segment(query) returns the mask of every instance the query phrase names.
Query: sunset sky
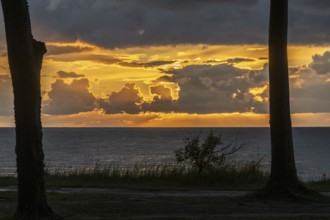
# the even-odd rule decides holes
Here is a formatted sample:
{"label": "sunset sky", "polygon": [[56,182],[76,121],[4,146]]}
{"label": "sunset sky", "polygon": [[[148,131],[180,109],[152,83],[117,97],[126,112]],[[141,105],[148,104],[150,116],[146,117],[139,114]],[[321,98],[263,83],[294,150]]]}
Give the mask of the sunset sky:
{"label": "sunset sky", "polygon": [[[44,58],[42,73],[43,125],[53,127],[61,126],[74,127],[150,127],[192,126],[203,127],[243,127],[268,126],[268,50],[267,46],[268,30],[269,0],[30,0],[30,10],[34,37],[47,43],[48,52]],[[290,0],[289,33],[289,55],[292,117],[294,126],[330,126],[330,13],[330,1],[318,0]],[[0,126],[14,126],[11,82],[7,60],[3,20],[1,16],[0,33]]]}

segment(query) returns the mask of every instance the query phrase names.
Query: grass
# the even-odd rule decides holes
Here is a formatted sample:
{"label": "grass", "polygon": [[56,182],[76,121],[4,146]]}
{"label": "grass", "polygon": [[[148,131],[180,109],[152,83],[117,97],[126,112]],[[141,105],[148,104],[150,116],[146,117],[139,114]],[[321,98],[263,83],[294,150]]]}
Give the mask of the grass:
{"label": "grass", "polygon": [[[260,162],[253,161],[243,164],[228,163],[220,167],[207,170],[200,176],[197,170],[189,167],[174,165],[138,165],[127,168],[121,168],[111,165],[102,165],[96,164],[93,169],[83,168],[70,170],[63,167],[52,170],[46,170],[45,177],[47,186],[54,187],[100,187],[111,188],[115,187],[134,188],[212,188],[222,188],[240,190],[255,189],[263,185],[267,179],[267,174],[263,171]],[[0,186],[16,185],[17,181],[17,177],[0,177]]]}
{"label": "grass", "polygon": [[[246,163],[227,163],[217,168],[205,170],[200,177],[197,170],[189,167],[174,165],[136,165],[132,167],[122,168],[112,165],[104,165],[96,164],[94,168],[69,169],[62,167],[51,170],[47,169],[45,173],[45,178],[47,186],[52,187],[91,187],[114,188],[158,189],[184,189],[189,188],[208,189],[231,190],[241,190],[248,191],[262,188],[265,185],[268,178],[268,173],[264,171],[263,167],[259,161],[251,161]],[[323,179],[318,181],[313,181],[305,183],[308,187],[317,191],[330,191],[330,179]],[[8,186],[17,184],[17,177],[0,176],[0,186]]]}
{"label": "grass", "polygon": [[244,186],[244,190],[249,189],[254,189],[264,184],[267,179],[267,174],[263,171],[259,162],[252,161],[248,163],[242,164],[227,163],[227,164],[217,168],[207,170],[200,176],[197,170],[190,167],[171,165],[160,165],[148,166],[138,165],[128,168],[121,168],[110,165],[106,166],[97,164],[93,169],[79,169],[68,171],[62,168],[46,173],[46,181],[48,186],[77,187],[117,187],[140,188],[196,188],[225,188],[239,190],[243,190],[242,186]]}
{"label": "grass", "polygon": [[310,187],[310,188],[315,190],[318,191],[329,192],[330,190],[330,179],[320,179],[322,180],[315,181],[311,181],[306,184]]}

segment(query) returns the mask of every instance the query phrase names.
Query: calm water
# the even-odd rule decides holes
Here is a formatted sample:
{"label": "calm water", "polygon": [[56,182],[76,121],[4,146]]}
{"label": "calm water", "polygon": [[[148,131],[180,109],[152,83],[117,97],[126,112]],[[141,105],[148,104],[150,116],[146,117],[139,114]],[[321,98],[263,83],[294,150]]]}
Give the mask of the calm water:
{"label": "calm water", "polygon": [[[200,133],[207,134],[210,129],[192,128],[158,128],[156,129],[144,128],[44,128],[44,147],[47,166],[51,168],[58,167],[76,168],[79,167],[94,167],[97,162],[103,164],[115,164],[119,166],[128,166],[136,164],[140,164],[171,163],[174,159],[174,150],[183,146],[183,138],[195,135]],[[296,160],[298,172],[301,178],[306,179],[320,179],[323,174],[330,175],[330,161],[328,158],[330,155],[330,128],[294,128],[294,137]],[[270,144],[269,129],[265,128],[215,128],[213,132],[223,134],[223,136],[227,136],[238,133],[241,140],[251,144],[235,156],[237,160],[245,160],[261,158],[266,167],[269,167],[270,157]],[[14,133],[14,129],[6,128],[0,128],[0,175],[15,174]]]}

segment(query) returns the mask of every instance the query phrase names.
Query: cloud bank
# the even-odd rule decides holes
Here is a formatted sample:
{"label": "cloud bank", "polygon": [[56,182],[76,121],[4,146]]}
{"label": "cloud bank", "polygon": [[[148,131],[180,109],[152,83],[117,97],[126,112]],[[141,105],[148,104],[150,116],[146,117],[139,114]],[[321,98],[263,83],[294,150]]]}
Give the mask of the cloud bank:
{"label": "cloud bank", "polygon": [[[257,0],[237,0],[233,1],[227,0],[182,0],[178,1],[172,0],[79,0],[72,1],[62,0],[35,0],[30,2],[30,7],[34,32],[38,39],[49,41],[73,42],[77,39],[107,48],[160,45],[195,44],[266,44],[268,32],[269,1]],[[289,37],[292,44],[328,44],[330,40],[330,30],[328,26],[329,14],[327,10],[329,3],[323,0],[291,0],[290,5]],[[68,47],[61,50],[50,50],[52,54],[73,52],[78,50]],[[0,24],[2,40],[4,42],[3,24]]]}

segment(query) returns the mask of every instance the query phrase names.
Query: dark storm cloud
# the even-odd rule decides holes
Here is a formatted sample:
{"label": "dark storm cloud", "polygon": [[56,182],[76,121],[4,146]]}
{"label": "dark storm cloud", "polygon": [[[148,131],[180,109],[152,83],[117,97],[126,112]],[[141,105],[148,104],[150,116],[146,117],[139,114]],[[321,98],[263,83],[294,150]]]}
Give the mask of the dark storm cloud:
{"label": "dark storm cloud", "polygon": [[297,71],[299,78],[297,79],[291,79],[291,86],[295,84],[294,80],[302,80],[303,84],[302,86],[291,88],[291,105],[292,113],[311,113],[330,112],[330,98],[329,100],[330,86],[328,80],[322,75],[317,74],[314,70],[308,69],[303,68],[303,69]]}
{"label": "dark storm cloud", "polygon": [[297,88],[291,91],[291,105],[292,113],[312,113],[329,112],[330,110],[330,103],[329,96],[330,88],[329,84],[324,82],[317,85],[307,85],[303,88]]}
{"label": "dark storm cloud", "polygon": [[[180,70],[173,70],[167,73],[173,74],[172,81],[178,83],[180,90],[179,95],[180,99],[171,106],[173,107],[167,107],[168,111],[206,114],[210,113],[241,112],[254,111],[259,113],[263,113],[267,112],[268,104],[264,102],[259,102],[255,100],[253,95],[249,92],[250,88],[259,87],[264,86],[267,79],[266,70],[253,71],[237,68],[231,65],[224,64],[214,66],[208,65],[193,65]],[[263,98],[267,98],[268,94],[264,93],[259,95]]]}
{"label": "dark storm cloud", "polygon": [[94,54],[80,54],[77,56],[60,56],[50,57],[51,60],[63,62],[67,62],[84,61],[94,61],[99,63],[108,64],[115,64],[121,62],[121,60],[117,58],[111,56]]}
{"label": "dark storm cloud", "polygon": [[289,24],[289,40],[294,43],[305,44],[330,44],[330,30],[328,26],[330,15],[328,12],[330,6],[329,1],[321,0],[292,0],[290,5],[291,5]]}
{"label": "dark storm cloud", "polygon": [[172,64],[177,61],[153,61],[151,62],[144,63],[132,62],[120,62],[119,65],[127,67],[143,67],[145,68],[154,67],[170,64]]}
{"label": "dark storm cloud", "polygon": [[[263,101],[268,99],[268,90],[267,86],[268,80],[268,67],[267,63],[262,70],[253,71],[237,68],[231,65],[225,64],[212,66],[206,65],[196,65],[177,70],[172,70],[167,72],[173,76],[162,76],[154,82],[177,82],[180,88],[179,95],[179,100],[162,100],[157,97],[154,98],[153,102],[144,104],[142,109],[145,111],[181,112],[202,114],[228,112],[240,112],[253,111],[257,113],[268,113],[268,102],[260,102],[260,97]],[[291,99],[292,113],[309,113],[330,112],[330,100],[328,96],[330,92],[330,52],[326,52],[322,55],[313,55],[313,61],[310,65],[301,67],[291,68],[290,73]],[[251,88],[260,88],[257,100]]]}
{"label": "dark storm cloud", "polygon": [[[311,10],[321,10],[322,12],[327,13],[326,9],[330,9],[330,1],[324,0],[299,0],[299,3],[297,6],[300,8],[302,8],[308,11]],[[297,0],[293,2],[296,3],[298,0]],[[292,6],[294,6],[293,4]]]}
{"label": "dark storm cloud", "polygon": [[[30,2],[34,31],[37,38],[49,41],[72,41],[79,39],[109,48],[135,46],[162,45],[168,45],[194,43],[206,43],[213,44],[224,43],[228,44],[241,43],[266,43],[267,19],[267,3],[260,0],[211,0],[205,1],[195,0],[191,1],[185,0],[176,1],[172,0],[77,0],[73,1],[61,0],[35,0]],[[244,32],[243,38],[241,32]]]}
{"label": "dark storm cloud", "polygon": [[[107,48],[156,45],[194,44],[198,43],[209,44],[238,44],[267,43],[269,8],[269,1],[261,0],[77,0],[73,1],[63,0],[35,0],[30,2],[34,33],[40,39],[51,41],[73,41],[78,39],[96,44]],[[290,42],[297,44],[324,44],[330,42],[330,30],[328,26],[329,16],[329,1],[321,0],[291,0],[290,5]]]}
{"label": "dark storm cloud", "polygon": [[246,58],[232,58],[225,61],[228,63],[234,64],[237,63],[246,62],[250,62],[255,61],[254,59]]}
{"label": "dark storm cloud", "polygon": [[209,6],[216,6],[220,4],[226,6],[230,5],[233,6],[249,6],[252,4],[256,4],[260,0],[235,0],[237,1],[229,0],[202,0],[204,1],[198,0],[163,0],[140,0],[140,4],[141,2],[149,7],[153,7],[161,9],[170,10],[193,10],[198,9]]}
{"label": "dark storm cloud", "polygon": [[81,47],[67,46],[63,46],[59,47],[50,45],[50,47],[48,44],[47,49],[47,55],[58,55],[63,54],[78,53],[82,52],[91,51],[91,48],[87,47]]}
{"label": "dark storm cloud", "polygon": [[208,64],[215,63],[219,63],[220,65],[220,63],[224,64],[222,63],[235,64],[245,62],[251,62],[255,61],[255,59],[240,57],[234,57],[236,58],[231,58],[226,60],[210,59],[208,59],[208,60],[204,62]]}
{"label": "dark storm cloud", "polygon": [[[34,32],[37,38],[47,41],[74,41],[78,39],[108,48],[136,46],[163,45],[188,44],[240,44],[267,43],[269,12],[269,1],[261,0],[77,0],[73,1],[65,0],[32,0],[30,4],[31,14]],[[329,44],[330,40],[329,17],[329,1],[323,0],[290,0],[289,39],[292,44]],[[0,41],[4,43],[4,31],[3,22],[0,22]]]}
{"label": "dark storm cloud", "polygon": [[261,113],[266,113],[268,108],[268,103],[263,101],[256,100],[254,95],[250,91],[251,88],[261,87],[265,88],[258,95],[262,99],[267,99],[268,95],[268,91],[265,85],[267,78],[266,73],[266,69],[255,71],[240,69],[228,64],[215,65],[217,66],[207,65],[196,65],[190,66],[177,70],[172,70],[167,73],[173,76],[162,76],[154,82],[172,82],[177,84],[180,88],[178,100],[174,100],[172,94],[171,90],[163,85],[154,86],[150,86],[150,93],[155,96],[151,102],[147,102],[142,99],[134,85],[130,84],[126,85],[120,92],[112,93],[109,97],[108,105],[99,104],[107,113],[115,113],[124,112],[132,114],[149,111],[150,112],[175,112],[203,114],[214,113],[237,112],[247,112],[251,111]]}
{"label": "dark storm cloud", "polygon": [[89,86],[90,88],[89,80],[85,78],[81,79],[75,79],[69,84],[65,83],[62,79],[57,79],[51,86],[51,91],[47,92],[50,99],[49,103],[45,105],[44,109],[44,113],[54,115],[63,115],[76,114],[82,112],[87,112],[92,111],[95,107],[96,99],[93,94],[89,92]]}
{"label": "dark storm cloud", "polygon": [[141,110],[140,105],[144,102],[143,98],[140,94],[139,90],[136,88],[134,83],[130,84],[131,83],[127,83],[119,92],[113,92],[109,95],[107,99],[102,99],[98,100],[99,106],[103,109],[106,114],[113,114],[120,113],[135,114],[139,113]]}
{"label": "dark storm cloud", "polygon": [[313,58],[313,62],[308,66],[312,69],[318,74],[322,75],[329,74],[330,72],[330,52],[328,51],[323,54],[324,55],[319,55],[317,54],[312,57]]}
{"label": "dark storm cloud", "polygon": [[57,73],[57,77],[62,78],[79,78],[84,77],[86,76],[82,74],[78,74],[74,72],[68,72],[62,71],[58,71]]}
{"label": "dark storm cloud", "polygon": [[329,112],[330,110],[330,101],[329,97],[330,89],[330,52],[328,51],[321,55],[316,54],[312,58],[313,62],[307,66],[299,67],[290,69],[290,75],[293,76],[290,80],[291,86],[291,97],[292,113],[301,113],[312,112],[310,113]]}
{"label": "dark storm cloud", "polygon": [[148,103],[144,103],[142,106],[143,111],[158,112],[165,112],[173,110],[173,106],[178,102],[173,100],[172,94],[170,89],[165,87],[164,85],[157,85],[159,86],[150,87],[150,93],[154,95],[155,95],[152,102]]}
{"label": "dark storm cloud", "polygon": [[[172,70],[166,73],[172,74],[172,76],[162,76],[154,82],[177,82],[180,88],[178,100],[162,99],[156,96],[152,102],[143,105],[143,111],[181,112],[202,114],[228,112],[240,112],[253,111],[257,113],[268,113],[268,86],[268,64],[265,64],[263,70],[256,70],[252,71],[238,68],[228,64],[213,65],[195,65],[176,70]],[[330,92],[330,52],[326,52],[321,55],[314,55],[312,63],[306,66],[300,67],[290,68],[290,84],[292,113],[317,113],[330,111],[330,100],[328,96]],[[258,90],[257,99],[254,93]],[[163,94],[170,94],[164,90]],[[258,89],[253,91],[253,87]]]}

